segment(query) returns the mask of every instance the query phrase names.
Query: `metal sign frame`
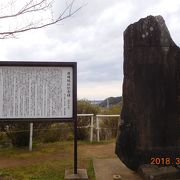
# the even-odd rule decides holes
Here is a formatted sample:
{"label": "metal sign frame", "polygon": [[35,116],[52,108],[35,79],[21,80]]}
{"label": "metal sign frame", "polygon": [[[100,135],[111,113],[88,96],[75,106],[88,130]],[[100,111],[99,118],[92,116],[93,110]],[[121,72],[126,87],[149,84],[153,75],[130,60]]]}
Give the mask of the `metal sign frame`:
{"label": "metal sign frame", "polygon": [[72,67],[73,71],[73,75],[72,94],[73,98],[72,107],[73,109],[72,118],[0,118],[0,123],[5,121],[12,122],[30,122],[28,123],[35,122],[66,122],[66,123],[70,122],[74,123],[74,174],[77,174],[77,63],[75,62],[39,62],[33,61],[35,62],[29,61],[25,62],[19,61],[1,61],[0,63],[0,67],[3,66],[13,66],[36,67],[58,67],[56,66],[63,67]]}
{"label": "metal sign frame", "polygon": [[73,73],[72,96],[73,96],[72,99],[72,118],[64,118],[60,117],[54,118],[49,117],[47,118],[36,117],[30,118],[0,118],[0,122],[8,121],[15,122],[19,121],[38,122],[42,121],[45,122],[68,122],[66,121],[70,122],[74,121],[77,115],[77,77],[77,63],[75,62],[30,62],[12,61],[1,61],[0,63],[0,67],[3,66],[10,66],[31,67],[72,67]]}

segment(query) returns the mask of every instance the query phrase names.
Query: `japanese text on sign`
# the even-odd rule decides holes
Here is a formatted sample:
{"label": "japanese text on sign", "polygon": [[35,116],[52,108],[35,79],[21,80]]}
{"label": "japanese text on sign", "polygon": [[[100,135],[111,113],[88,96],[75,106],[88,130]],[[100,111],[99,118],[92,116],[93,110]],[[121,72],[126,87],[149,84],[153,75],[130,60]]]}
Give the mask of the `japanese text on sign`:
{"label": "japanese text on sign", "polygon": [[73,115],[73,108],[72,106],[73,102],[72,98],[73,86],[73,67],[43,67],[29,66],[25,67],[19,66],[0,66],[0,118],[71,118]]}

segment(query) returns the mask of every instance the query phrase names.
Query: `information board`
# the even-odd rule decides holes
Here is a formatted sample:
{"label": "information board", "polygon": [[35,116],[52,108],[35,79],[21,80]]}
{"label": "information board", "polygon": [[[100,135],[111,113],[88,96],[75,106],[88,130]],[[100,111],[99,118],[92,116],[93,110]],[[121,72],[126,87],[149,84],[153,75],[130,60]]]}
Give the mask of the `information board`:
{"label": "information board", "polygon": [[76,64],[72,63],[61,63],[53,62],[55,63],[37,62],[12,62],[4,63],[0,62],[0,120],[3,119],[39,119],[73,119],[73,106],[74,96],[77,96],[72,92],[75,91],[75,87],[74,76],[76,76],[74,71],[75,71]]}

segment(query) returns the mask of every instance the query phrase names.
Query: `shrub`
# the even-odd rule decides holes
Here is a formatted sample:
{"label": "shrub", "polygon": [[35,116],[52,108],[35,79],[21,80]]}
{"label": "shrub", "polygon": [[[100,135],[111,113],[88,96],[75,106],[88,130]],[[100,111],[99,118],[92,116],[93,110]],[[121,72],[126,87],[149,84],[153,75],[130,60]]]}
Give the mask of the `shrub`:
{"label": "shrub", "polygon": [[11,142],[11,140],[7,137],[6,133],[1,131],[0,136],[0,147],[8,147],[12,145]]}
{"label": "shrub", "polygon": [[[29,141],[30,127],[30,123],[28,122],[16,122],[12,123],[1,123],[0,126],[2,131],[4,131],[11,141],[12,145],[15,147],[25,147],[29,145]],[[46,128],[50,125],[47,123],[34,123],[34,129],[39,128]],[[37,135],[35,131],[33,131],[33,137],[35,137]]]}
{"label": "shrub", "polygon": [[[78,129],[78,139],[81,140],[87,140],[89,137],[90,128],[89,130],[90,121],[90,117],[78,117],[77,123],[79,128]],[[93,114],[95,115],[99,113],[100,109],[97,105],[94,105],[89,102],[90,101],[84,100],[79,100],[77,106],[78,115],[79,114]]]}
{"label": "shrub", "polygon": [[[104,119],[100,121],[100,127],[102,128],[100,132],[100,138],[103,139],[108,139],[116,137],[117,133],[118,127],[119,118],[117,117],[104,117],[106,118],[102,118]],[[107,109],[108,108],[105,108],[101,111],[103,111],[103,114],[113,115],[114,114],[120,114],[121,110],[121,106],[122,105],[119,104],[115,105]]]}
{"label": "shrub", "polygon": [[36,141],[38,141],[46,143],[59,141],[68,140],[72,140],[73,136],[72,133],[73,133],[71,129],[69,127],[67,123],[53,123],[48,129],[44,129],[43,131],[43,129],[38,131],[38,136],[36,136]]}
{"label": "shrub", "polygon": [[1,127],[4,131],[11,141],[12,145],[16,147],[23,147],[28,146],[29,142],[29,123],[22,122],[20,123],[15,123],[1,124]]}

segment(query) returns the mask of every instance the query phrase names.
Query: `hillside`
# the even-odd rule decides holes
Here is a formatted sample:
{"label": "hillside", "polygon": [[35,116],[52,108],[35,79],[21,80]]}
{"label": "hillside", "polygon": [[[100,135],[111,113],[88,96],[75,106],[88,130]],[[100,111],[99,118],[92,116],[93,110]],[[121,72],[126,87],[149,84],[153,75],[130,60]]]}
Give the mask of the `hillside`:
{"label": "hillside", "polygon": [[112,106],[120,103],[121,105],[122,101],[122,96],[118,96],[120,97],[109,97],[107,98],[99,104],[99,106],[104,107],[109,107],[107,106],[111,107]]}

